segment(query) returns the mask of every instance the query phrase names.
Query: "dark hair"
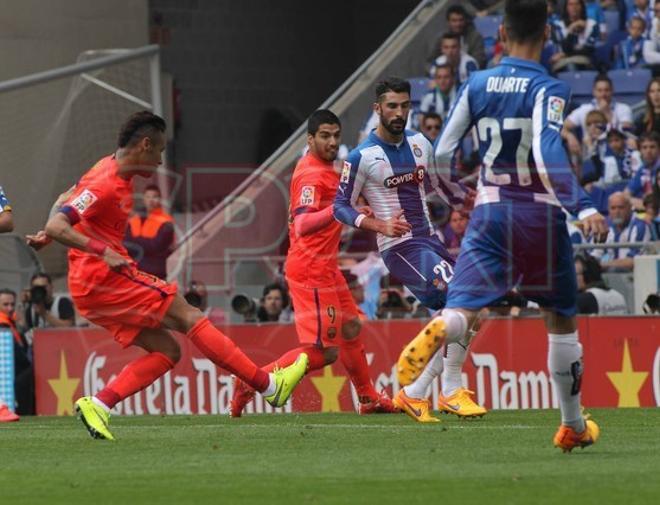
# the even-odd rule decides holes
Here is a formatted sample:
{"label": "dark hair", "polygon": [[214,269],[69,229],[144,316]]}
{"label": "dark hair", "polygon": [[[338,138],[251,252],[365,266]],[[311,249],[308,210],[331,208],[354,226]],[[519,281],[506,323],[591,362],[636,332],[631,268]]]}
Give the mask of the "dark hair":
{"label": "dark hair", "polygon": [[611,79],[608,75],[604,73],[599,73],[594,79],[592,87],[595,87],[598,82],[606,82],[609,84],[610,88],[613,88],[613,83]]}
{"label": "dark hair", "polygon": [[641,148],[641,144],[646,141],[650,141],[655,142],[658,147],[660,147],[660,136],[657,132],[653,131],[649,131],[651,132],[645,132],[640,135],[638,139],[638,144]]}
{"label": "dark hair", "polygon": [[608,131],[606,139],[607,137],[608,141],[611,137],[618,137],[621,139],[625,139],[626,137],[624,133],[619,130],[615,128],[613,128]]}
{"label": "dark hair", "polygon": [[643,24],[643,28],[646,29],[647,24],[645,19],[636,15],[629,20],[628,25],[630,27],[634,21],[638,21],[642,23]]}
{"label": "dark hair", "polygon": [[307,133],[313,136],[316,134],[319,128],[322,124],[326,124],[337,125],[341,128],[341,123],[339,119],[333,112],[328,109],[320,109],[313,112],[310,116],[308,120],[307,129]]}
{"label": "dark hair", "polygon": [[164,133],[166,129],[166,123],[162,118],[148,111],[143,111],[132,114],[122,126],[118,136],[118,147],[122,148],[133,145],[141,139],[148,136],[152,141],[155,136],[156,132]]}
{"label": "dark hair", "polygon": [[449,32],[445,32],[441,37],[441,41],[446,40],[456,40],[459,42],[459,46],[461,42],[461,36],[458,34],[453,33]]}
{"label": "dark hair", "polygon": [[48,283],[52,285],[52,279],[50,275],[44,272],[37,272],[31,277],[30,284],[35,280],[39,278],[43,278],[47,279]]}
{"label": "dark hair", "polygon": [[505,11],[503,22],[507,35],[512,41],[519,42],[533,42],[542,40],[546,28],[547,20],[547,5],[545,0],[507,0],[505,6]]}
{"label": "dark hair", "polygon": [[433,73],[435,77],[435,75],[439,69],[448,69],[452,75],[454,77],[455,77],[455,73],[453,67],[447,63],[442,63],[444,64],[436,65]]}
{"label": "dark hair", "polygon": [[575,261],[581,263],[583,270],[583,277],[586,287],[606,287],[602,279],[602,269],[597,259],[587,253],[580,253],[575,256]]}
{"label": "dark hair", "polygon": [[645,97],[646,97],[646,108],[643,119],[643,125],[644,131],[654,131],[656,127],[655,120],[654,107],[649,97],[650,93],[651,86],[655,83],[660,84],[660,77],[654,77],[647,85]]}
{"label": "dark hair", "polygon": [[153,184],[150,184],[146,186],[143,191],[143,194],[147,192],[148,191],[154,191],[158,193],[160,197],[161,193],[160,189],[157,185]]}
{"label": "dark hair", "polygon": [[[570,22],[568,15],[568,1],[565,1],[562,9],[561,18],[567,28],[569,26]],[[586,12],[586,6],[584,0],[579,0],[581,7],[581,12],[580,19],[585,20],[587,19]]]}
{"label": "dark hair", "polygon": [[463,16],[463,17],[467,19],[468,17],[467,13],[463,6],[455,4],[449,7],[446,14],[446,19],[448,20],[451,14],[458,14]]}
{"label": "dark hair", "polygon": [[430,112],[425,113],[422,115],[422,119],[421,123],[424,124],[424,122],[428,119],[435,119],[439,120],[442,125],[443,120],[441,116],[435,112],[430,111]]}
{"label": "dark hair", "polygon": [[263,289],[262,296],[264,299],[272,290],[278,290],[281,292],[283,303],[283,308],[286,308],[289,304],[289,298],[287,289],[280,283],[275,282],[266,285]]}
{"label": "dark hair", "polygon": [[15,298],[17,297],[16,293],[10,289],[8,288],[0,288],[0,295],[6,294],[7,295],[11,295]]}
{"label": "dark hair", "polygon": [[400,78],[396,77],[388,77],[378,83],[375,90],[376,94],[376,100],[379,101],[382,96],[386,93],[390,91],[397,93],[406,93],[410,95],[411,91],[411,86],[409,82]]}

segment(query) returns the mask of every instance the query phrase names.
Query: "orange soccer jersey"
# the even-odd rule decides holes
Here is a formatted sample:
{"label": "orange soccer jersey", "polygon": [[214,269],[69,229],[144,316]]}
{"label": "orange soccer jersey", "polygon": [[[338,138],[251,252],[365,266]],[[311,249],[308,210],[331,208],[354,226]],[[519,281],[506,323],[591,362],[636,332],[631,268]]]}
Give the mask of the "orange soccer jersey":
{"label": "orange soccer jersey", "polygon": [[286,276],[295,311],[295,321],[299,340],[303,343],[337,345],[342,323],[358,317],[359,312],[344,278],[338,267],[337,260],[342,225],[338,221],[333,221],[323,228],[307,236],[297,236],[293,223],[294,217],[306,212],[314,212],[325,209],[333,204],[339,181],[339,175],[335,172],[333,163],[322,160],[310,153],[300,160],[295,169],[291,183],[290,198],[290,223],[289,227],[290,245],[286,263]]}
{"label": "orange soccer jersey", "polygon": [[143,328],[158,328],[177,291],[176,284],[170,284],[138,270],[122,243],[132,205],[133,181],[118,176],[118,164],[113,155],[102,159],[80,179],[73,194],[61,209],[78,231],[89,237],[103,242],[115,251],[131,261],[130,266],[119,271],[112,271],[102,258],[94,254],[75,249],[69,249],[69,288],[74,301],[81,315],[92,322],[108,329],[123,346],[128,346]]}
{"label": "orange soccer jersey", "polygon": [[333,204],[339,181],[339,176],[335,171],[333,163],[322,160],[310,153],[300,159],[294,171],[290,187],[289,226],[290,245],[286,265],[287,279],[313,287],[333,285],[337,268],[337,257],[342,225],[336,221],[312,234],[305,236],[296,236],[293,224],[294,217],[303,213],[321,210]]}

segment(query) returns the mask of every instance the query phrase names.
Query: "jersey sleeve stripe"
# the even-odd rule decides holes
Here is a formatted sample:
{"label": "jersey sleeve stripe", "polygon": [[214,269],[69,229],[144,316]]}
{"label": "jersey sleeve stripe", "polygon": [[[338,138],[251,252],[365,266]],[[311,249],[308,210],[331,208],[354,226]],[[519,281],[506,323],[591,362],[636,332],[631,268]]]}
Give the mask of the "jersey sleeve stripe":
{"label": "jersey sleeve stripe", "polygon": [[553,189],[543,156],[541,142],[542,144],[543,118],[543,112],[546,88],[542,88],[536,95],[532,117],[533,123],[533,149],[534,159],[538,173],[540,179],[549,196],[549,203],[559,206],[561,205]]}

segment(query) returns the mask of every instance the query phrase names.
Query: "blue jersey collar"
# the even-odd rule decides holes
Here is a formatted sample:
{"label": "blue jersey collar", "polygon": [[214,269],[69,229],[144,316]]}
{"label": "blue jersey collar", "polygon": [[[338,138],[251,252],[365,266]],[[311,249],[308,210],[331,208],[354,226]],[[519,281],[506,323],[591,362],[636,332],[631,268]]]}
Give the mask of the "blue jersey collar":
{"label": "blue jersey collar", "polygon": [[373,142],[382,147],[396,148],[400,148],[406,141],[407,133],[408,130],[405,129],[403,139],[400,144],[393,144],[386,142],[382,139],[376,134],[376,128],[370,132],[369,136],[369,140]]}
{"label": "blue jersey collar", "polygon": [[532,61],[513,57],[503,57],[500,63],[502,65],[509,65],[517,67],[524,67],[541,72],[545,74],[548,73],[547,69],[537,62]]}

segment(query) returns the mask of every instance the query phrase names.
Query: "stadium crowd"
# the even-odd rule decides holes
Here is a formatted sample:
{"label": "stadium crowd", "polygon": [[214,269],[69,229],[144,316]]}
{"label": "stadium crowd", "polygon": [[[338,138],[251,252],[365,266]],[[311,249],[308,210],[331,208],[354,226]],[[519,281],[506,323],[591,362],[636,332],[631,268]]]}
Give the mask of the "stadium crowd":
{"label": "stadium crowd", "polygon": [[[550,37],[546,44],[542,62],[548,72],[569,83],[574,91],[562,134],[578,178],[610,225],[607,243],[660,241],[660,77],[652,77],[660,72],[660,0],[549,1]],[[506,53],[497,35],[503,0],[474,0],[450,6],[446,14],[446,31],[440,34],[420,73],[429,77],[411,77],[413,107],[408,120],[408,128],[418,130],[432,142],[438,137],[463,84],[474,71],[496,65]],[[0,325],[9,328],[15,335],[16,382],[18,414],[31,414],[34,410],[31,353],[31,330],[36,327],[60,327],[86,323],[75,316],[72,301],[65,296],[54,296],[50,276],[38,272],[20,297],[0,285]],[[374,249],[374,240],[356,240],[355,234],[348,234],[343,250],[365,253],[365,260],[341,260],[343,273],[364,319],[428,317],[429,313],[401,283],[389,273]],[[601,273],[633,270],[633,258],[643,250],[639,247],[597,249],[576,255],[580,313],[618,314],[627,312],[624,296],[604,283]],[[126,234],[127,249],[143,270],[161,278],[166,278],[165,261],[175,241],[172,217],[161,208],[158,186],[145,188],[142,208],[131,218]],[[261,299],[235,297],[232,306],[247,322],[291,322],[293,313],[285,283],[280,278],[264,287]],[[470,216],[469,210],[449,210],[442,201],[428,201],[435,232],[454,258],[458,255]],[[475,187],[482,160],[474,149],[476,132],[470,131],[465,135],[451,175],[468,186]],[[192,281],[185,296],[190,304],[200,308],[216,325],[227,321],[223,311],[208,306],[208,295],[202,282]],[[513,292],[505,308],[510,315],[535,309]],[[371,111],[357,141],[361,142],[378,123],[379,117]],[[568,221],[573,244],[586,243],[578,221]]]}

